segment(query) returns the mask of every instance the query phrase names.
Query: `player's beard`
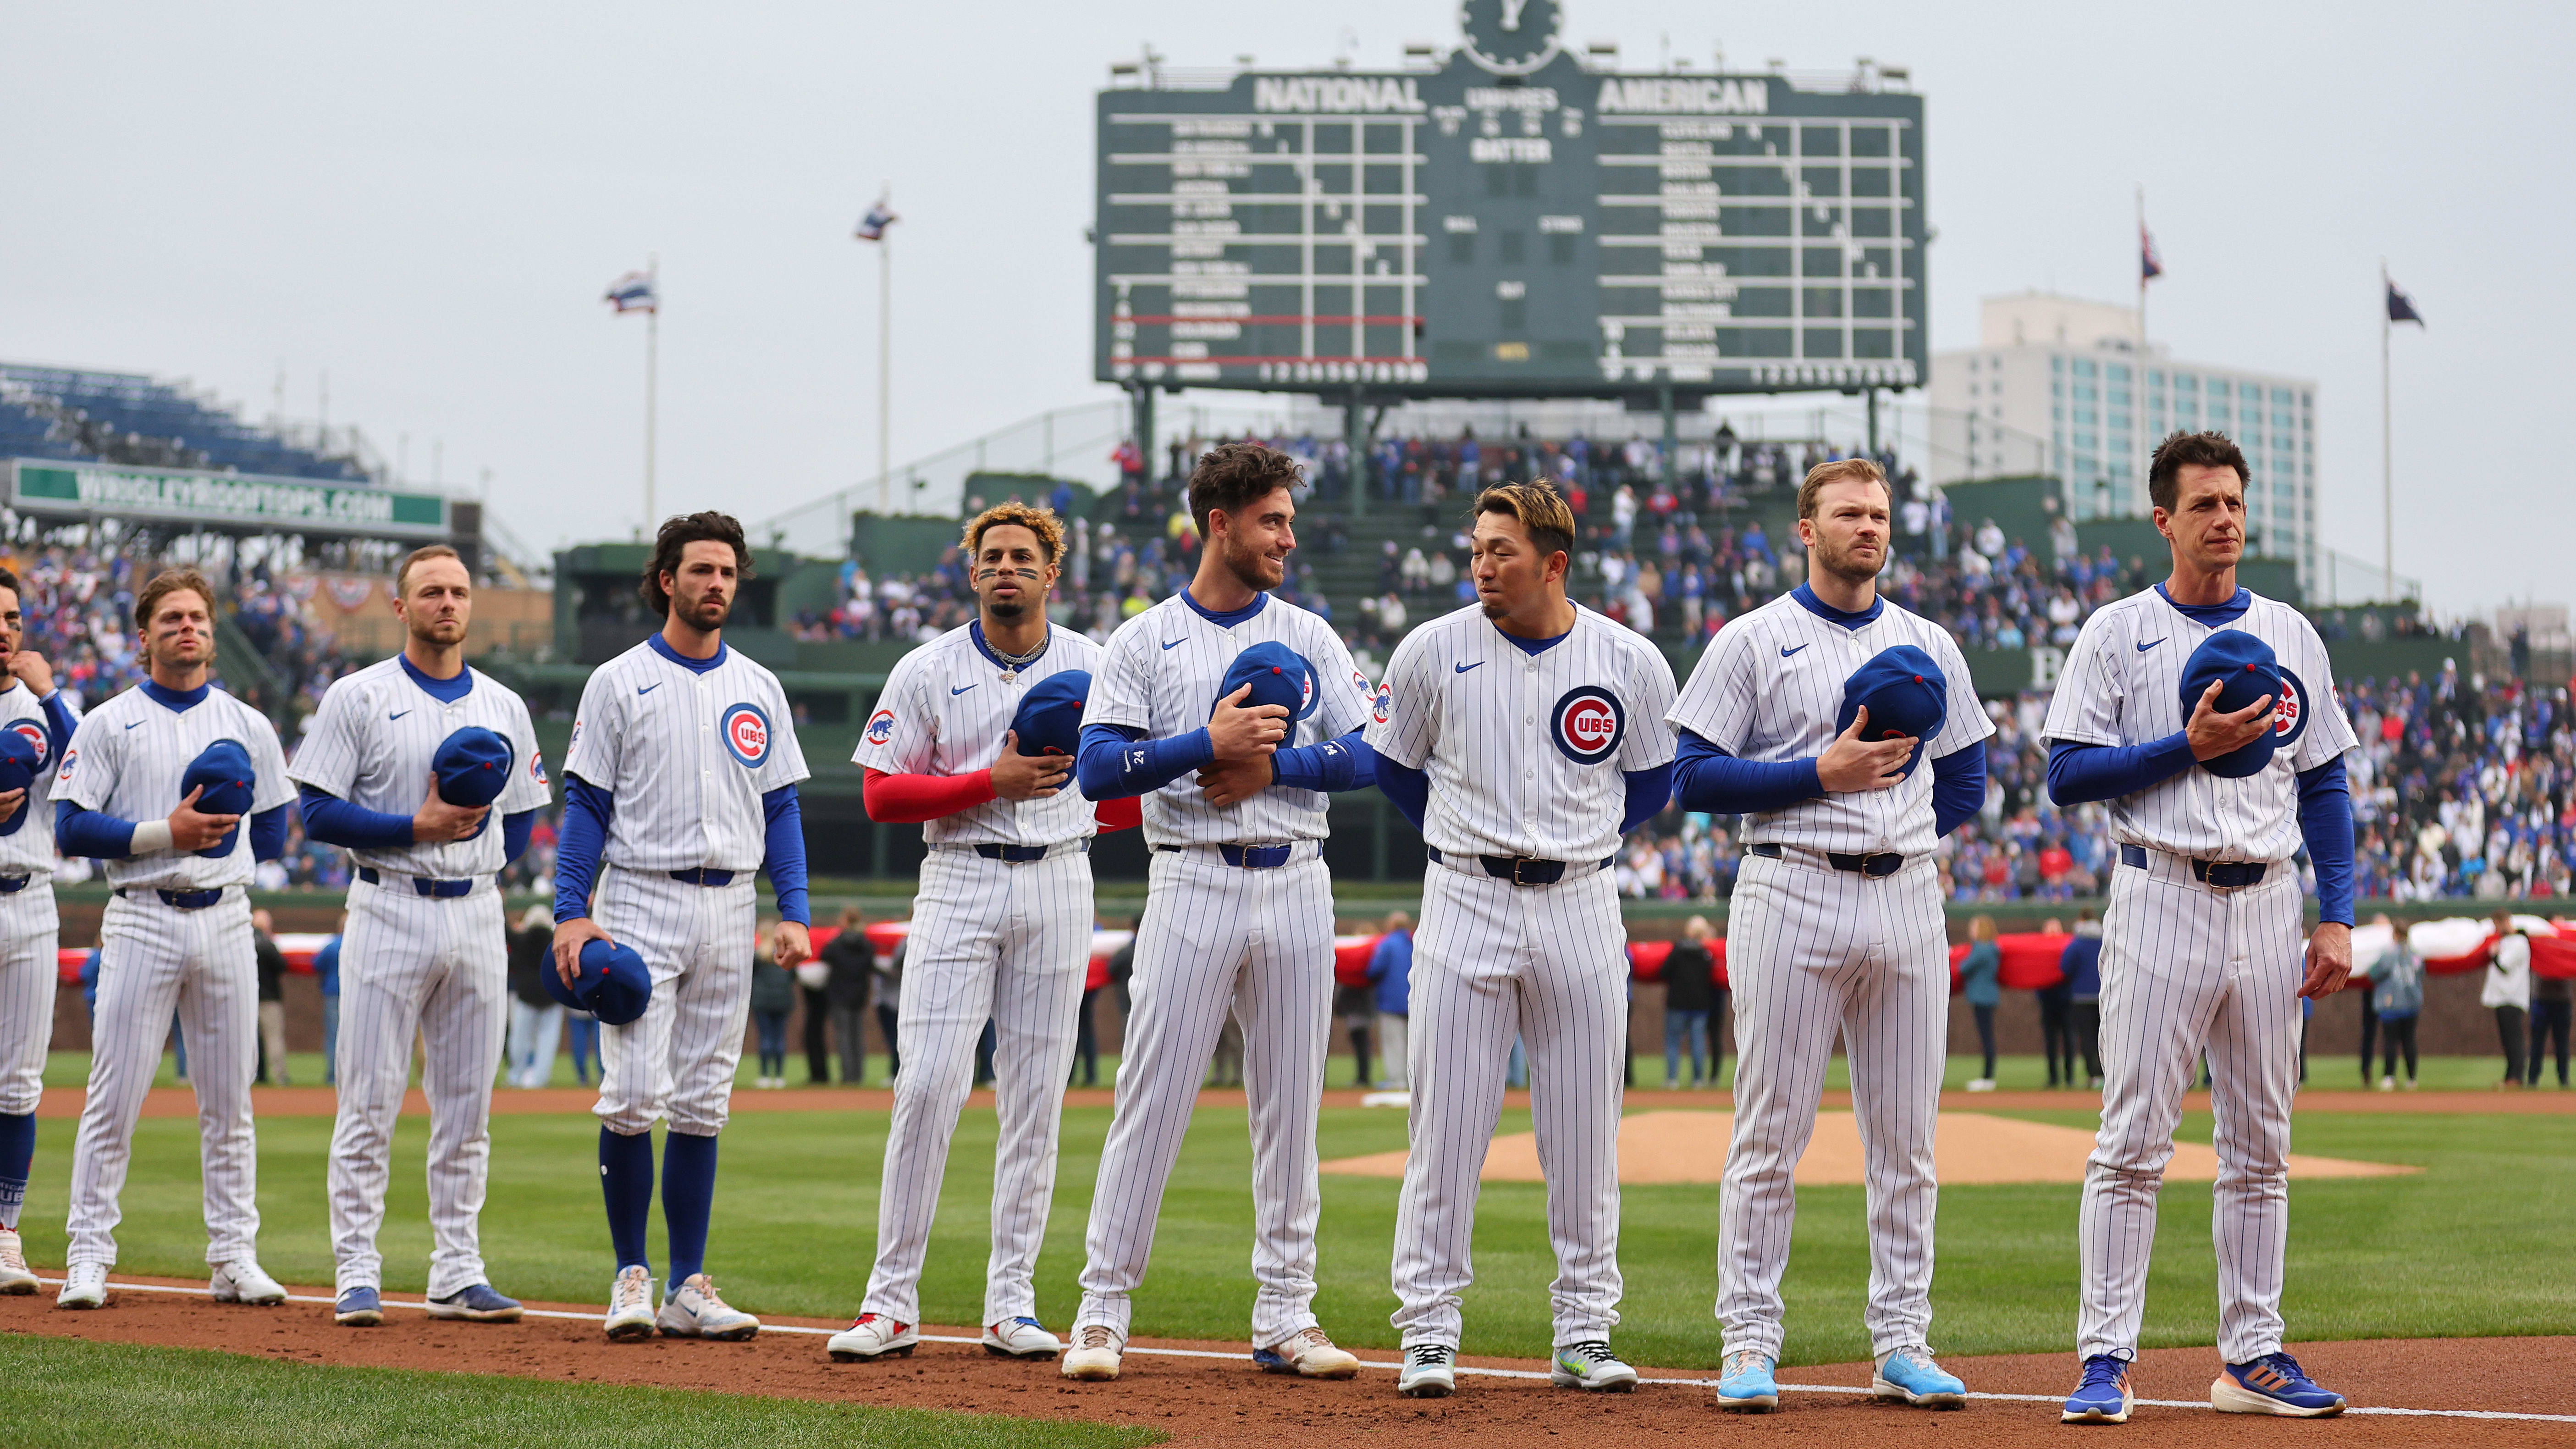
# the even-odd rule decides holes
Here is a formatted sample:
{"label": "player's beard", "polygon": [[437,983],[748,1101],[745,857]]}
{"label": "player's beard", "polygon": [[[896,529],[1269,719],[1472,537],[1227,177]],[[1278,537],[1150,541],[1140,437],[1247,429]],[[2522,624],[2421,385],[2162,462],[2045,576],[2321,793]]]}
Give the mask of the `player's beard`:
{"label": "player's beard", "polygon": [[1857,585],[1874,581],[1883,566],[1884,559],[1883,544],[1880,564],[1865,564],[1857,561],[1852,550],[1838,549],[1820,534],[1811,553],[1814,570],[1828,574],[1848,584]]}
{"label": "player's beard", "polygon": [[[464,621],[451,619],[408,620],[407,631],[410,638],[435,647],[450,647],[461,643],[467,631]],[[452,634],[442,633],[448,626],[452,626]]]}
{"label": "player's beard", "polygon": [[701,596],[693,601],[674,597],[673,606],[686,624],[702,632],[713,632],[723,627],[729,616],[730,600]]}
{"label": "player's beard", "polygon": [[1261,548],[1239,545],[1230,534],[1225,548],[1224,561],[1229,571],[1248,589],[1258,593],[1278,587],[1284,580],[1284,564],[1274,565]]}
{"label": "player's beard", "polygon": [[985,598],[983,605],[984,610],[999,622],[1015,622],[1025,616],[1029,605],[1024,593],[1022,597],[1008,600],[990,597]]}

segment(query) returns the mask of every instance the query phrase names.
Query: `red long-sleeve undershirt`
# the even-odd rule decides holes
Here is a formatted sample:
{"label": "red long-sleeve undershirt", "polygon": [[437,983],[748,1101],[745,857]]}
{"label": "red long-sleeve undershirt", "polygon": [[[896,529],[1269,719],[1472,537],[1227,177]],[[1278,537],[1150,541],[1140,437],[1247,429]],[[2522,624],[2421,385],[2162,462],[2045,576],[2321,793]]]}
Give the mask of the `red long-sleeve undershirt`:
{"label": "red long-sleeve undershirt", "polygon": [[[969,810],[995,799],[989,769],[960,775],[893,774],[871,768],[865,771],[863,803],[870,820],[881,823],[920,823]],[[1096,802],[1095,818],[1103,834],[1141,825],[1141,800],[1132,797]]]}

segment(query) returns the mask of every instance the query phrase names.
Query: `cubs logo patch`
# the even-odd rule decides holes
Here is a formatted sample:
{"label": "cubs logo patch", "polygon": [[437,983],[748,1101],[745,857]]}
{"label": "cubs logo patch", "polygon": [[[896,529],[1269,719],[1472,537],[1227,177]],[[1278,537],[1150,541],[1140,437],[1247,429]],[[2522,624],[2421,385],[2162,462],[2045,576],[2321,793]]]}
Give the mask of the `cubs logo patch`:
{"label": "cubs logo patch", "polygon": [[880,709],[868,721],[864,730],[864,738],[868,743],[882,746],[890,742],[895,726],[895,718],[890,710]]}
{"label": "cubs logo patch", "polygon": [[1364,675],[1355,669],[1350,679],[1363,698],[1371,697],[1376,692]]}
{"label": "cubs logo patch", "polygon": [[42,726],[34,720],[22,719],[11,723],[6,727],[29,743],[35,751],[34,769],[42,770],[50,763],[50,741]]}
{"label": "cubs logo patch", "polygon": [[584,722],[578,717],[568,738],[567,749],[568,755],[577,745],[583,731]]}
{"label": "cubs logo patch", "polygon": [[1550,714],[1550,736],[1561,753],[1578,764],[1596,764],[1612,756],[1624,737],[1624,709],[1617,697],[1605,688],[1594,686],[1578,686],[1561,697]]}
{"label": "cubs logo patch", "polygon": [[532,749],[529,765],[529,775],[535,783],[543,785],[548,783],[548,778],[544,765],[541,751]]}
{"label": "cubs logo patch", "polygon": [[2281,684],[2280,698],[2275,702],[2273,730],[2278,748],[2289,748],[2302,737],[2307,726],[2311,703],[2306,687],[2288,668],[2278,668]]}
{"label": "cubs logo patch", "polygon": [[726,748],[738,762],[748,768],[756,768],[765,763],[770,751],[770,721],[760,707],[747,703],[737,703],[727,708],[720,717],[719,732]]}
{"label": "cubs logo patch", "polygon": [[1383,725],[1389,721],[1392,703],[1391,690],[1382,685],[1375,691],[1372,703],[1371,716],[1374,722]]}
{"label": "cubs logo patch", "polygon": [[74,749],[66,751],[57,779],[58,783],[68,782],[72,777],[78,758],[78,751]]}

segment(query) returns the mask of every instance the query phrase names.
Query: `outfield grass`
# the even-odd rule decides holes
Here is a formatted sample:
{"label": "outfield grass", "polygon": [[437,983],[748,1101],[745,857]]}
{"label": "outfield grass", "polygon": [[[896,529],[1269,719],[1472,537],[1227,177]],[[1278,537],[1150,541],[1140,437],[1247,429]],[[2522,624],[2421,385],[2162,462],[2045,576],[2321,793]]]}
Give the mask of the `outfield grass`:
{"label": "outfield grass", "polygon": [[[2294,1183],[2288,1312],[2293,1337],[2576,1333],[2576,1303],[2565,1294],[2565,1205],[2576,1200],[2576,1116],[2306,1113],[2297,1120],[2300,1151],[2421,1165],[2420,1175]],[[871,1262],[884,1112],[746,1113],[725,1133],[710,1267],[732,1300],[758,1311],[827,1317],[855,1314]],[[1943,1197],[1934,1345],[1951,1353],[2065,1349],[2075,1315],[2076,1186],[1954,1186]],[[596,1125],[584,1114],[498,1117],[483,1244],[494,1282],[506,1293],[576,1302],[604,1302],[610,1271],[595,1172]],[[1249,1150],[1242,1108],[1198,1112],[1158,1226],[1155,1267],[1136,1305],[1139,1334],[1239,1339],[1248,1321]],[[1719,1345],[1711,1317],[1718,1190],[1712,1185],[1631,1187],[1624,1192],[1622,1260],[1628,1279],[1619,1344],[1636,1362],[1713,1366]],[[1789,1274],[1787,1362],[1841,1361],[1867,1354],[1860,1318],[1868,1269],[1861,1188],[1803,1188]],[[1541,1356],[1547,1349],[1544,1187],[1494,1183],[1483,1191],[1466,1344],[1471,1352]],[[1334,1335],[1352,1345],[1393,1347],[1387,1277],[1398,1183],[1390,1179],[1324,1178],[1317,1311]],[[142,1122],[120,1235],[125,1271],[191,1276],[204,1270],[193,1120]],[[262,1259],[292,1282],[331,1282],[323,1193],[327,1118],[274,1118],[261,1122]],[[926,1318],[971,1323],[979,1314],[995,1119],[979,1110],[962,1118],[923,1286]],[[2213,1342],[2216,1318],[2207,1184],[2167,1185],[2144,1336],[2148,1346]],[[1038,1274],[1041,1316],[1062,1328],[1076,1305],[1082,1236],[1108,1109],[1067,1111],[1056,1204]],[[421,1168],[426,1122],[401,1122],[384,1242],[388,1288],[419,1291],[429,1249]],[[44,1120],[24,1225],[32,1259],[59,1264],[72,1122]],[[1322,1154],[1334,1158],[1403,1147],[1403,1113],[1352,1107],[1324,1113]],[[2076,1110],[2012,1114],[2086,1128],[2093,1116]],[[1631,1099],[1639,1111],[1690,1105],[1657,1089]],[[2180,1137],[2207,1141],[2208,1117],[2187,1118]],[[1527,1130],[1527,1112],[1510,1111],[1501,1130]]]}
{"label": "outfield grass", "polygon": [[207,1449],[344,1445],[359,1449],[449,1449],[458,1444],[519,1444],[554,1449],[623,1449],[662,1444],[763,1449],[853,1444],[901,1449],[1133,1448],[1169,1438],[1154,1429],[711,1393],[559,1383],[495,1376],[307,1365],[216,1352],[0,1335],[0,1422],[10,1425],[9,1442],[20,1446],[203,1446]]}

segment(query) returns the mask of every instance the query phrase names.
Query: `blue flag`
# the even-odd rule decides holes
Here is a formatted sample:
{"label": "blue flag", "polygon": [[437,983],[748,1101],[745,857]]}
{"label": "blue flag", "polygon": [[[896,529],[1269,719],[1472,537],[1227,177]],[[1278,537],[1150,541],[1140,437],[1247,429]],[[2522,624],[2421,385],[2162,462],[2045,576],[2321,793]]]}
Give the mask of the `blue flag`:
{"label": "blue flag", "polygon": [[2409,297],[2392,282],[2387,282],[2386,287],[2386,300],[2387,320],[2392,323],[2412,322],[2421,327],[2426,324]]}

